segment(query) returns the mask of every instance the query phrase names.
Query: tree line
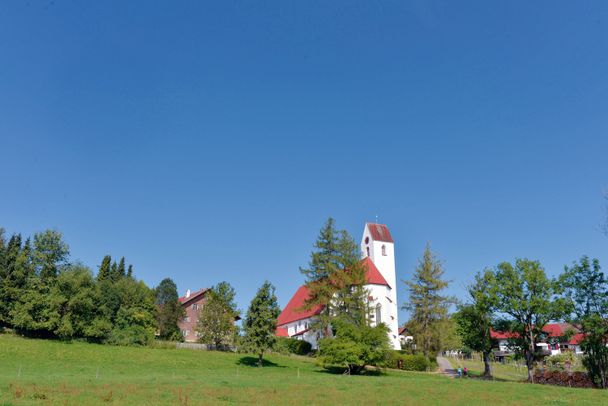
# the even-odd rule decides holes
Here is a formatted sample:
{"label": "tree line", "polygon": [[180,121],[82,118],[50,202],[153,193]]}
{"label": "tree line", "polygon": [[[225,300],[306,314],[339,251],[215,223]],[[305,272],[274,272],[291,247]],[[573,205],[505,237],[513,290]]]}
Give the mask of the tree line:
{"label": "tree line", "polygon": [[[92,342],[122,345],[150,345],[156,338],[172,341],[184,340],[177,322],[186,315],[179,299],[176,286],[171,278],[164,278],[156,288],[150,288],[142,281],[135,278],[133,267],[122,256],[117,262],[109,254],[103,257],[96,273],[80,262],[69,262],[70,250],[59,231],[46,230],[24,240],[18,232],[7,238],[4,229],[0,228],[0,330],[9,328],[29,337],[67,339],[80,339]],[[239,315],[235,301],[236,292],[228,282],[220,282],[207,292],[205,305],[201,308],[198,329],[200,341],[221,349],[238,345],[259,355],[260,363],[264,353],[276,345],[275,326],[279,311],[275,289],[269,282],[265,282],[256,294],[247,312],[241,337],[235,322]]]}

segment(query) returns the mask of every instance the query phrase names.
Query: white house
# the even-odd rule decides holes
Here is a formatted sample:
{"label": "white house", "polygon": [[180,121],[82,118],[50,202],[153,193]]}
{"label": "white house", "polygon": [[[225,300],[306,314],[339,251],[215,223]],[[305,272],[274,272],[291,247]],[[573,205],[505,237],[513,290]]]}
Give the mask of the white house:
{"label": "white house", "polygon": [[[373,311],[370,320],[373,325],[384,323],[389,327],[389,339],[394,349],[401,349],[398,327],[398,306],[396,290],[396,276],[394,250],[394,242],[386,225],[371,223],[366,223],[361,242],[362,263],[366,269],[367,284],[365,286],[369,293],[368,302]],[[309,295],[307,287],[303,284],[296,292],[281,313],[277,321],[277,335],[296,338],[308,341],[316,348],[320,334],[310,329],[313,319],[323,310],[320,306],[307,310],[302,309],[305,302]]]}

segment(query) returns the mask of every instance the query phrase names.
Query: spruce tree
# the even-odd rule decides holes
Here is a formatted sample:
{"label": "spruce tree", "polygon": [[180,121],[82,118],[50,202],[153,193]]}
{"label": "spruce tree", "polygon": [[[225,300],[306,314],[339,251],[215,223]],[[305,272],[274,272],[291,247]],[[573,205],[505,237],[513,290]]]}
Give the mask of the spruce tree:
{"label": "spruce tree", "polygon": [[274,347],[277,339],[275,335],[277,317],[279,316],[280,310],[278,306],[274,287],[270,282],[266,281],[258,290],[247,311],[244,326],[245,337],[244,338],[245,347],[250,351],[258,355],[258,365],[260,368],[263,364],[263,354],[267,351]]}
{"label": "spruce tree", "polygon": [[127,274],[127,278],[132,279],[133,277],[133,266],[130,264],[128,267]]}
{"label": "spruce tree", "polygon": [[320,231],[312,253],[308,268],[300,268],[301,273],[306,277],[306,285],[309,291],[309,297],[304,305],[307,310],[320,305],[323,309],[312,327],[327,336],[332,318],[343,315],[358,323],[364,323],[369,313],[367,306],[367,292],[364,287],[366,271],[360,261],[358,247],[350,235],[344,230],[336,230],[334,220],[330,217]]}
{"label": "spruce tree", "polygon": [[427,357],[440,349],[441,345],[441,326],[447,321],[449,306],[456,301],[448,296],[444,296],[440,293],[448,286],[448,281],[443,280],[444,273],[441,263],[432,252],[428,243],[423,255],[411,281],[405,281],[409,291],[409,302],[402,307],[410,312],[410,319],[407,325],[408,329],[413,335],[418,348],[422,350],[423,354]]}
{"label": "spruce tree", "polygon": [[109,273],[109,279],[113,282],[115,282],[119,280],[118,267],[117,263],[115,261],[113,262],[112,262]]}
{"label": "spruce tree", "polygon": [[120,260],[118,265],[117,272],[117,276],[119,279],[126,276],[125,259],[123,255]]}
{"label": "spruce tree", "polygon": [[110,255],[106,255],[102,260],[101,264],[98,271],[97,278],[98,281],[102,281],[108,279],[110,275],[110,269],[112,261],[111,257]]}

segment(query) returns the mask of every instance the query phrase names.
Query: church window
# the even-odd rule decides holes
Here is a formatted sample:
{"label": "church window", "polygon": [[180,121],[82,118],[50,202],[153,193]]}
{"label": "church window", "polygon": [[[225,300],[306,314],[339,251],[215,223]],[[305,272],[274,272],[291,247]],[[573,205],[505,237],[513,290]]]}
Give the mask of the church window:
{"label": "church window", "polygon": [[380,304],[379,303],[376,307],[375,312],[375,317],[376,325],[379,325],[381,322],[382,324],[381,312],[382,308]]}
{"label": "church window", "polygon": [[384,256],[388,255],[386,253],[386,246],[384,245],[382,245],[382,255]]}
{"label": "church window", "polygon": [[369,237],[366,237],[365,240],[365,244],[369,244]]}
{"label": "church window", "polygon": [[370,255],[370,251],[369,247],[366,247],[367,254],[368,258]]}

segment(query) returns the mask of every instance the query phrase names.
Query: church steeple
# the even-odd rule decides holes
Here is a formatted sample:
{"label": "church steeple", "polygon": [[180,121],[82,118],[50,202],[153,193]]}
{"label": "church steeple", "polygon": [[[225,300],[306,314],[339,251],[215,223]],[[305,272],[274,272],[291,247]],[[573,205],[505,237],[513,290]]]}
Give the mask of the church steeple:
{"label": "church steeple", "polygon": [[380,320],[386,324],[390,330],[389,335],[394,348],[400,350],[400,344],[398,334],[398,310],[395,261],[394,250],[394,242],[390,232],[387,226],[383,224],[371,223],[366,223],[361,242],[361,254],[363,258],[368,257],[373,263],[389,285],[384,293],[379,293],[374,295],[375,299],[377,303],[375,320]]}

